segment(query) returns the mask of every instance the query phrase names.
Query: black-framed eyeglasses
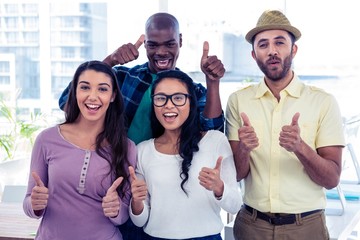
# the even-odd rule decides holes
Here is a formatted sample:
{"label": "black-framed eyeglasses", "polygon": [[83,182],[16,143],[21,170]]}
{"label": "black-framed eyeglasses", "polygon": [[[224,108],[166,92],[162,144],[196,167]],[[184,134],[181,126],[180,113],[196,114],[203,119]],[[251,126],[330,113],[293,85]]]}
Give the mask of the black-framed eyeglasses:
{"label": "black-framed eyeglasses", "polygon": [[182,93],[175,93],[171,95],[162,94],[158,94],[152,95],[153,104],[158,107],[162,107],[166,105],[169,99],[170,99],[174,106],[184,106],[186,103],[186,99],[190,97],[190,95]]}

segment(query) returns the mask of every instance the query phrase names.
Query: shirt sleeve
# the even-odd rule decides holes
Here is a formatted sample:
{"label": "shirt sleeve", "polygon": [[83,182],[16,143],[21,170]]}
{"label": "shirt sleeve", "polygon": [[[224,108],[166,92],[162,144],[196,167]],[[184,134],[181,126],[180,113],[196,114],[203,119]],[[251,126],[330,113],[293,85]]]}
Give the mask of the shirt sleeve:
{"label": "shirt sleeve", "polygon": [[241,126],[241,122],[239,110],[238,101],[235,93],[234,93],[232,94],[231,94],[227,102],[226,115],[226,125],[225,123],[226,128],[225,133],[229,141],[239,141],[238,132],[238,130]]}
{"label": "shirt sleeve", "polygon": [[146,223],[148,221],[149,213],[149,207],[145,202],[144,204],[144,208],[142,212],[138,215],[134,215],[131,210],[131,202],[130,204],[129,211],[131,220],[132,220],[134,224],[138,227],[143,227]]}
{"label": "shirt sleeve", "polygon": [[109,220],[115,225],[120,225],[124,223],[128,220],[129,216],[129,202],[125,201],[123,201],[119,196],[120,205],[119,214],[115,217],[109,217]]}
{"label": "shirt sleeve", "polygon": [[23,203],[23,207],[24,213],[28,216],[32,218],[39,218],[43,216],[44,211],[41,211],[41,213],[39,216],[35,214],[31,204],[31,194],[32,190],[35,185],[35,182],[32,176],[31,177],[31,172],[36,172],[46,187],[47,187],[48,183],[48,167],[46,161],[45,155],[42,148],[43,144],[42,138],[42,134],[40,133],[35,142],[33,147],[31,159],[30,171],[28,185],[26,194]]}
{"label": "shirt sleeve", "polygon": [[345,146],[345,140],[342,116],[339,106],[334,96],[329,94],[322,102],[323,106],[319,111],[321,112],[321,123],[318,127],[318,134],[316,140],[316,148],[328,146]]}
{"label": "shirt sleeve", "polygon": [[65,105],[68,98],[69,93],[71,84],[71,81],[68,86],[65,88],[60,97],[58,102],[59,106],[60,109],[63,110],[64,110]]}
{"label": "shirt sleeve", "polygon": [[[149,202],[150,202],[149,198],[149,194],[148,194],[146,199],[144,202],[144,207],[142,212],[138,215],[133,214],[131,205],[131,201],[130,200],[129,214],[131,219],[135,225],[139,227],[143,227],[147,222],[150,214],[150,209]],[[138,179],[140,179],[145,180],[144,173],[141,163],[141,162],[138,157],[138,161],[136,169],[136,175]],[[141,147],[143,147],[143,145],[140,147],[138,147],[138,152],[142,152]]]}
{"label": "shirt sleeve", "polygon": [[206,102],[206,97],[207,89],[199,83],[194,85],[198,102],[198,108],[200,115],[200,120],[201,128],[203,131],[214,130],[220,130],[218,131],[224,132],[224,125],[225,117],[224,119],[224,114],[222,111],[221,115],[215,118],[206,118],[203,114]]}
{"label": "shirt sleeve", "polygon": [[224,190],[223,195],[221,199],[218,203],[221,208],[227,212],[232,214],[236,214],[240,210],[242,203],[242,197],[239,183],[236,179],[236,171],[232,151],[230,145],[224,135],[221,141],[219,148],[219,152],[224,158],[221,165],[221,171],[220,175],[224,183]]}

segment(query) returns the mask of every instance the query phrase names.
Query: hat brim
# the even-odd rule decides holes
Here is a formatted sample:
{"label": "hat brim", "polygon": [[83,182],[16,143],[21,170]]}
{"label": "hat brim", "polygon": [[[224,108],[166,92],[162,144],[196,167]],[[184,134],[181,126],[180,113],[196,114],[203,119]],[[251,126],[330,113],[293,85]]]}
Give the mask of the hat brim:
{"label": "hat brim", "polygon": [[246,34],[245,38],[248,42],[252,44],[253,38],[255,35],[266,30],[283,30],[287,31],[293,35],[294,35],[296,42],[301,36],[301,32],[296,28],[292,26],[286,25],[282,25],[276,24],[278,25],[269,25],[258,27],[256,27],[251,30]]}

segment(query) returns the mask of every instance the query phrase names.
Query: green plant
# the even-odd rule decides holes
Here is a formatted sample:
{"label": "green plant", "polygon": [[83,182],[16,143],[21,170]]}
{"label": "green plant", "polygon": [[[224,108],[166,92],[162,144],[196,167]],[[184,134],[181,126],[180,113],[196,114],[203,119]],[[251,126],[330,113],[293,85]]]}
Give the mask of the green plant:
{"label": "green plant", "polygon": [[15,154],[17,149],[17,145],[22,141],[26,142],[32,147],[34,142],[35,134],[41,127],[38,123],[40,118],[44,119],[41,114],[30,114],[30,120],[26,121],[24,120],[20,120],[16,114],[16,109],[10,107],[2,100],[0,100],[0,118],[2,119],[1,124],[7,127],[2,127],[2,131],[0,133],[0,148],[5,154],[4,160],[12,159]]}

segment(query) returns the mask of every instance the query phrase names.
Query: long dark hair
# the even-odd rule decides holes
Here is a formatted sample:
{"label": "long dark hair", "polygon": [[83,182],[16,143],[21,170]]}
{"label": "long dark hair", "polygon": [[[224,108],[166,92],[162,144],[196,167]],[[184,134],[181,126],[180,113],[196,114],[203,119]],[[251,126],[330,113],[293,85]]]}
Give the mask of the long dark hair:
{"label": "long dark hair", "polygon": [[[76,89],[78,85],[79,77],[85,70],[93,70],[97,72],[101,72],[107,74],[111,79],[113,92],[115,95],[114,101],[110,103],[106,113],[103,131],[99,133],[96,139],[96,152],[102,157],[108,161],[110,165],[110,170],[109,174],[114,173],[116,178],[122,176],[124,179],[117,190],[122,199],[125,195],[125,183],[129,181],[126,169],[126,166],[129,166],[128,153],[128,143],[127,132],[125,126],[124,104],[122,95],[120,91],[115,73],[110,66],[100,61],[88,61],[83,63],[77,68],[72,81],[68,99],[64,110],[65,112],[65,124],[75,122],[81,112],[77,103]],[[103,144],[106,140],[111,146],[111,155],[105,151]]]}
{"label": "long dark hair", "polygon": [[[168,78],[173,78],[177,79],[186,85],[187,91],[190,96],[188,99],[190,102],[190,110],[189,115],[181,127],[181,132],[178,140],[179,148],[179,154],[183,159],[181,169],[180,176],[182,180],[181,185],[182,190],[187,194],[184,185],[187,181],[189,177],[189,168],[190,168],[194,153],[199,150],[198,144],[200,141],[202,136],[200,126],[200,119],[197,104],[197,99],[194,86],[194,82],[188,75],[183,72],[179,70],[166,70],[158,73],[157,78],[154,82],[152,87],[152,91],[151,95],[153,95],[155,90],[157,86],[163,79]],[[155,138],[161,136],[165,130],[156,117],[155,112],[153,106],[151,114],[151,120],[153,135]]]}

